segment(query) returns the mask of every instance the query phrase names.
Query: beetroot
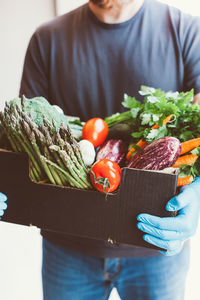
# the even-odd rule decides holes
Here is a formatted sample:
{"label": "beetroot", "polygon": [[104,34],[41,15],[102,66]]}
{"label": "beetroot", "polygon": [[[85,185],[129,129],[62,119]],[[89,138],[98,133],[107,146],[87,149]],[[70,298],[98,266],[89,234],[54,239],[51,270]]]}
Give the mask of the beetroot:
{"label": "beetroot", "polygon": [[109,159],[116,162],[116,163],[120,164],[120,163],[124,158],[127,151],[127,147],[123,141],[119,139],[110,139],[103,143],[97,153],[96,160],[99,160],[104,158]]}
{"label": "beetroot", "polygon": [[132,157],[130,161],[128,162],[127,167],[132,168],[140,169],[153,170],[162,170],[165,168],[173,166],[175,162],[179,156],[181,151],[181,144],[179,140],[176,138],[167,136],[162,138],[161,138],[152,142],[152,143],[148,145],[142,150]]}

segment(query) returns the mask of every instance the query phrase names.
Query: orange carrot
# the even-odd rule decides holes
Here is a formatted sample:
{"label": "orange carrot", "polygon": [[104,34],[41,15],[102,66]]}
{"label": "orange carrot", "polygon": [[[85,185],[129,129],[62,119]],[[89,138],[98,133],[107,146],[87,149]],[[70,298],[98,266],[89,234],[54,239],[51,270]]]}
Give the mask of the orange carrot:
{"label": "orange carrot", "polygon": [[172,114],[170,115],[163,120],[163,125],[167,125],[166,124],[174,122],[176,119],[176,115]]}
{"label": "orange carrot", "polygon": [[192,175],[188,175],[190,176],[183,177],[179,177],[177,181],[177,187],[181,187],[182,186],[187,185],[193,182],[194,178]]}
{"label": "orange carrot", "polygon": [[[175,120],[176,116],[173,114],[170,115],[163,120],[163,125],[165,125],[171,121],[172,117],[174,118],[173,121]],[[147,144],[147,142],[142,140],[142,138],[136,145],[140,147],[140,148],[144,148]],[[126,156],[127,161],[128,160],[130,159],[132,155],[135,150],[134,148],[135,147],[131,148],[128,152]],[[159,127],[158,123],[157,123],[150,129],[158,129]]]}
{"label": "orange carrot", "polygon": [[200,146],[200,138],[194,138],[196,139],[192,139],[181,143],[181,152],[180,156],[181,155],[190,151],[194,149],[195,148]]}
{"label": "orange carrot", "polygon": [[137,144],[137,146],[141,147],[139,148],[144,148],[147,144],[147,142],[142,140],[142,138]]}
{"label": "orange carrot", "polygon": [[175,168],[179,166],[184,164],[189,165],[193,164],[197,159],[198,157],[198,155],[189,154],[189,155],[180,156],[177,160],[173,166]]}
{"label": "orange carrot", "polygon": [[[139,140],[139,141],[136,145],[140,147],[140,148],[144,148],[147,144],[147,142],[142,140],[143,139]],[[134,146],[133,148],[130,149],[126,156],[126,159],[129,160],[134,152],[135,150]]]}
{"label": "orange carrot", "polygon": [[[163,120],[163,125],[166,125],[168,123],[174,122],[176,118],[177,117],[173,114],[170,115]],[[152,128],[153,129],[158,129],[159,127],[157,122]]]}

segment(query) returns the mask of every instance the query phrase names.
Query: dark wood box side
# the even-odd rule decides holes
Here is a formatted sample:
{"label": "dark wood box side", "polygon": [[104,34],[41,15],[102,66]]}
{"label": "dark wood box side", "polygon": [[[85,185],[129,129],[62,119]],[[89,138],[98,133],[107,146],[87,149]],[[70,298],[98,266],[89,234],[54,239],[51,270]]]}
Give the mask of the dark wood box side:
{"label": "dark wood box side", "polygon": [[[137,215],[141,213],[146,213],[162,217],[174,216],[174,213],[170,213],[165,210],[165,207],[169,199],[176,194],[177,179],[177,175],[171,175],[163,173],[142,170],[130,169],[126,168],[122,174],[123,175],[121,188],[118,196],[119,200],[118,219],[118,224],[115,225],[116,231],[115,236],[117,241],[130,244],[136,244],[137,246],[141,246],[155,248],[144,241],[142,237],[143,233],[137,229],[136,225],[137,223]],[[127,228],[133,228],[132,231],[125,229]],[[119,229],[123,227],[123,231]]]}
{"label": "dark wood box side", "polygon": [[29,163],[28,156],[15,153],[8,151],[0,150],[0,162],[1,170],[0,174],[1,192],[6,194],[8,198],[7,203],[8,203],[8,207],[2,219],[4,221],[24,225],[29,225],[31,221],[31,211],[30,198],[31,200],[29,189],[30,189],[29,168]]}
{"label": "dark wood box side", "polygon": [[5,221],[25,225],[34,225],[42,229],[73,235],[105,240],[109,238],[116,242],[148,247],[155,248],[142,240],[142,235],[136,227],[136,215],[141,212],[146,212],[162,216],[168,215],[164,208],[168,200],[175,194],[176,186],[176,176],[162,173],[123,168],[122,173],[122,178],[119,191],[110,195],[104,195],[96,191],[87,191],[64,187],[55,186],[48,184],[40,184],[32,182],[29,177],[29,165],[28,156],[20,154],[1,152],[0,153],[0,162],[2,166],[0,177],[2,189],[1,191],[8,195],[8,208],[2,220]]}

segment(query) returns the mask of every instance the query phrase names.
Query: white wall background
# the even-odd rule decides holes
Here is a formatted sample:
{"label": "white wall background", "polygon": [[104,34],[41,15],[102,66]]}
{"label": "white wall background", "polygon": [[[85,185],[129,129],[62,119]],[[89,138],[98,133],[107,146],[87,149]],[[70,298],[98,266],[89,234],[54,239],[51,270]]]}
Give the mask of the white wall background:
{"label": "white wall background", "polygon": [[72,10],[85,3],[89,1],[85,0],[70,0],[70,1],[57,0],[56,2],[57,10],[57,14],[59,15]]}
{"label": "white wall background", "polygon": [[[37,26],[46,21],[54,17],[54,11],[53,0],[0,0],[0,109],[2,108],[5,101],[17,96],[18,94],[25,52],[30,38]],[[5,300],[42,300],[41,285],[41,277],[40,273],[41,265],[41,238],[37,229],[18,225],[8,224],[0,222],[0,299]]]}
{"label": "white wall background", "polygon": [[[0,0],[0,102],[0,109],[2,108],[5,100],[9,100],[18,95],[20,81],[24,57],[26,48],[31,35],[37,26],[46,21],[51,19],[54,15],[54,0],[19,0],[15,1],[11,0]],[[18,225],[9,224],[1,222],[0,225],[0,299],[7,300],[42,300],[41,283],[41,238],[39,234],[39,230],[34,227],[30,228]],[[192,241],[191,266],[187,282],[186,300],[200,300],[199,294],[200,262],[199,256],[200,250],[200,228]],[[198,0],[163,0],[163,2],[176,6],[189,13],[195,15],[200,15],[200,8]],[[57,13],[61,14],[71,10],[88,1],[82,0],[57,0]],[[109,300],[116,300],[119,298],[114,290]]]}
{"label": "white wall background", "polygon": [[54,17],[53,0],[33,0],[35,1],[27,0],[19,0],[15,1],[11,0],[0,0],[0,54],[0,108],[2,108],[4,101],[14,97],[18,94],[20,80],[25,52],[28,42],[32,34],[38,25]]}
{"label": "white wall background", "polygon": [[174,6],[179,8],[183,11],[192,15],[196,16],[200,16],[200,4],[198,0],[165,0],[159,0],[161,1],[168,4],[169,5]]}

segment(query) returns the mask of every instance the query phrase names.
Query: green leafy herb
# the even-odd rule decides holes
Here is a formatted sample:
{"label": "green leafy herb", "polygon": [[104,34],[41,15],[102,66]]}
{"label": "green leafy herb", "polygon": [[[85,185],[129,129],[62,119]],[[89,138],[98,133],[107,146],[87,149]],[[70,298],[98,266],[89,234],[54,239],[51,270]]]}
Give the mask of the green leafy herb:
{"label": "green leafy herb", "polygon": [[[130,145],[134,145],[135,150],[137,142],[141,139],[149,143],[163,136],[173,136],[178,138],[182,142],[195,138],[200,137],[200,106],[192,103],[194,95],[194,91],[193,89],[187,92],[173,92],[171,91],[165,92],[160,89],[156,89],[152,87],[142,86],[139,92],[140,95],[144,96],[144,102],[140,103],[136,98],[125,95],[122,105],[128,110],[124,112],[115,114],[105,119],[109,127],[116,125],[114,124],[126,123],[130,125],[132,132],[130,135]],[[200,176],[200,159],[199,159],[191,166],[181,166],[181,176],[191,175],[196,176]],[[164,126],[163,124],[164,119],[172,114],[176,117]],[[200,155],[200,149],[196,148],[190,153]],[[151,127],[158,123],[159,128],[153,128]]]}

